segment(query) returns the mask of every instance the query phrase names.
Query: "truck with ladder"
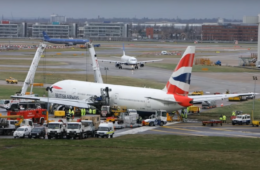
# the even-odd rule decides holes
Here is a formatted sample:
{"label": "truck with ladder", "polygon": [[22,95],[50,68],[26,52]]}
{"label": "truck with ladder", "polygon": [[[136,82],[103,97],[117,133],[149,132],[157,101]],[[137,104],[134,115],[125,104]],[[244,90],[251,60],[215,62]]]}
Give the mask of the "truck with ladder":
{"label": "truck with ladder", "polygon": [[[7,115],[10,116],[22,116],[24,120],[25,119],[31,119],[33,123],[43,124],[46,121],[44,120],[48,120],[47,107],[45,103],[35,102],[21,102],[19,103],[14,103],[9,106],[11,107],[7,109]],[[19,121],[22,118],[19,118],[15,119]]]}
{"label": "truck with ladder", "polygon": [[[24,119],[24,117],[20,115],[4,116],[0,115],[0,135],[13,135],[13,134],[18,127],[26,125],[31,126],[33,126],[32,121],[31,119]],[[19,121],[16,119],[20,119]]]}

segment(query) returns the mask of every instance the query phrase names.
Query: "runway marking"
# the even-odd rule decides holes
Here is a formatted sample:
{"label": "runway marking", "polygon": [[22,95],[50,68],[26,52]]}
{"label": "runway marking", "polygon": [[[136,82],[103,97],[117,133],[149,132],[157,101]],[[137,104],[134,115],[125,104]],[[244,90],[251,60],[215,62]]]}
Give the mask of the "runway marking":
{"label": "runway marking", "polygon": [[216,130],[229,131],[235,131],[233,130],[229,130],[218,128],[212,128],[210,129]]}
{"label": "runway marking", "polygon": [[164,127],[162,128],[167,128],[180,130],[189,131],[201,132],[203,131],[194,130],[188,129],[184,129],[175,127],[171,127],[167,126],[169,127]]}
{"label": "runway marking", "polygon": [[155,131],[167,133],[179,134],[188,135],[200,136],[204,136],[206,135],[194,134],[187,133],[175,132],[168,131],[156,130],[152,129],[151,131]]}
{"label": "runway marking", "polygon": [[[206,131],[202,131],[187,129],[180,128],[170,127],[164,127],[162,128],[167,128],[179,130],[188,131],[197,132],[202,133],[206,134],[204,133],[220,134],[223,136],[239,137],[256,138],[260,138],[258,137],[251,136],[241,135],[229,134],[225,134],[216,132]],[[205,136],[209,136],[211,135],[207,135]],[[194,134],[189,134],[192,135]],[[234,132],[236,132],[235,130]]]}

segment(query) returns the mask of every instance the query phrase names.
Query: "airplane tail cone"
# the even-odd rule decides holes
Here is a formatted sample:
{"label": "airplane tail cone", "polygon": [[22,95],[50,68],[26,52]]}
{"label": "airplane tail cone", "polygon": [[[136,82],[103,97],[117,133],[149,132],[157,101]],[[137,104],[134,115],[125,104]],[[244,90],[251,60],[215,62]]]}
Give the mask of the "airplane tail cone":
{"label": "airplane tail cone", "polygon": [[189,91],[190,84],[190,80],[192,69],[195,53],[195,46],[188,46],[179,62],[166,85],[163,90],[168,94],[176,94],[187,95]]}

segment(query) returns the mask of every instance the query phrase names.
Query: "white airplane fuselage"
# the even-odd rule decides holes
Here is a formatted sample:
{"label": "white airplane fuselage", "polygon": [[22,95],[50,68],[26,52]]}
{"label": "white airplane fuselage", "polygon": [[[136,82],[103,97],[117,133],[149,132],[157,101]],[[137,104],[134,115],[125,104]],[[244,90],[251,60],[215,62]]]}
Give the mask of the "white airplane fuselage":
{"label": "white airplane fuselage", "polygon": [[149,99],[149,97],[175,101],[175,95],[166,94],[166,92],[162,90],[146,88],[135,87],[118,85],[96,83],[79,81],[71,80],[63,80],[65,81],[60,81],[52,85],[53,89],[53,93],[49,93],[49,97],[53,98],[57,98],[82,100],[87,99],[92,96],[100,94],[100,89],[103,88],[103,89],[107,87],[111,89],[109,93],[110,99],[110,106],[116,105],[121,106],[125,106],[130,109],[136,109],[140,115],[144,116],[148,116],[152,114],[156,110],[163,109],[161,110],[166,110],[170,112],[183,108],[185,108],[177,103],[168,102],[162,102],[157,100]]}
{"label": "white airplane fuselage", "polygon": [[137,65],[137,59],[136,58],[131,56],[123,55],[121,58],[121,62],[125,62],[126,64],[124,65]]}

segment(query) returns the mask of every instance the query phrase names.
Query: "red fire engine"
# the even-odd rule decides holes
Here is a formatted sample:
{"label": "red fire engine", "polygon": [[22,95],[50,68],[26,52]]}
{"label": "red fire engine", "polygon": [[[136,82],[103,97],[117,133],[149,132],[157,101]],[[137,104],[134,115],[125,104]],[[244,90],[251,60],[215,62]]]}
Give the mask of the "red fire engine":
{"label": "red fire engine", "polygon": [[[22,102],[18,103],[15,103],[11,104],[10,108],[6,110],[8,111],[7,113],[8,117],[10,115],[19,115],[23,116],[24,119],[33,119],[31,120],[35,123],[43,124],[45,120],[49,119],[48,118],[47,111],[46,107],[47,108],[45,103],[29,102]],[[19,120],[18,118],[17,120]]]}

